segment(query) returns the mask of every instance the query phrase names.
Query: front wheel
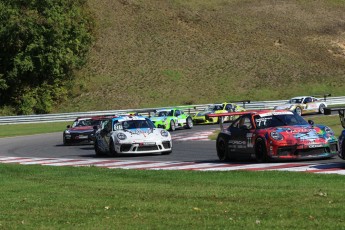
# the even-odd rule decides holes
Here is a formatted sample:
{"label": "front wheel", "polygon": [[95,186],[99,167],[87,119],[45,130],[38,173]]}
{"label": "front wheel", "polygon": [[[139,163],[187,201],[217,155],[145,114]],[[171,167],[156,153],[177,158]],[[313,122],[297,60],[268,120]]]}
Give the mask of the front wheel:
{"label": "front wheel", "polygon": [[262,141],[261,139],[257,141],[255,149],[255,153],[257,162],[261,163],[269,161],[268,160],[267,151],[266,146],[263,140]]}
{"label": "front wheel", "polygon": [[110,156],[115,157],[117,157],[119,154],[116,152],[113,140],[111,140],[109,146],[109,152]]}
{"label": "front wheel", "polygon": [[176,128],[175,123],[172,119],[170,122],[170,131],[175,131]]}
{"label": "front wheel", "polygon": [[96,156],[100,156],[103,155],[102,151],[100,150],[98,144],[97,140],[95,140],[94,144],[95,154]]}
{"label": "front wheel", "polygon": [[191,117],[188,117],[186,120],[186,128],[191,129],[193,126],[193,122]]}

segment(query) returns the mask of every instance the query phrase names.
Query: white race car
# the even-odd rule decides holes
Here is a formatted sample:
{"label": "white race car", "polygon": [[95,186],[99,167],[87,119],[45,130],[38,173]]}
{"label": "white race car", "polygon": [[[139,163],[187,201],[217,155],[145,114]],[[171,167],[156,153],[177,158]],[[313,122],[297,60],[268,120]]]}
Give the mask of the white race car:
{"label": "white race car", "polygon": [[121,154],[143,154],[160,153],[164,155],[172,153],[172,139],[169,132],[160,128],[156,128],[150,119],[142,116],[119,116],[107,120],[102,123],[102,128],[96,131],[94,146],[96,155],[100,155],[107,154],[111,156],[117,156]]}
{"label": "white race car", "polygon": [[319,99],[315,97],[311,96],[298,96],[300,97],[296,97],[292,98],[285,104],[274,107],[275,110],[279,110],[283,109],[288,110],[295,112],[299,115],[314,113],[318,113],[323,114],[324,110],[327,106],[326,102],[326,98],[322,99]]}

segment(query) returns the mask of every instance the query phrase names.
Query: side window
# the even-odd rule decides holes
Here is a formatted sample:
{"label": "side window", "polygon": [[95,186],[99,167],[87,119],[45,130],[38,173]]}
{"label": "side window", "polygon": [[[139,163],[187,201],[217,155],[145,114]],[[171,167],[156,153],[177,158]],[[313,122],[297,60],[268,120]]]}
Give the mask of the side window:
{"label": "side window", "polygon": [[176,110],[175,113],[175,115],[176,117],[181,115],[181,111],[180,110]]}
{"label": "side window", "polygon": [[237,118],[236,122],[235,120],[231,126],[232,127],[239,128],[241,119],[240,117],[238,120]]}
{"label": "side window", "polygon": [[228,111],[233,109],[233,108],[232,104],[227,104],[225,108],[225,110],[229,110]]}
{"label": "side window", "polygon": [[246,116],[244,117],[242,117],[239,123],[239,128],[251,129],[252,128],[252,124],[250,118],[251,117]]}
{"label": "side window", "polygon": [[306,97],[308,98],[305,98],[304,103],[308,103],[312,102],[312,99],[310,97]]}
{"label": "side window", "polygon": [[112,122],[113,121],[109,120],[104,124],[104,130],[108,132],[112,131]]}

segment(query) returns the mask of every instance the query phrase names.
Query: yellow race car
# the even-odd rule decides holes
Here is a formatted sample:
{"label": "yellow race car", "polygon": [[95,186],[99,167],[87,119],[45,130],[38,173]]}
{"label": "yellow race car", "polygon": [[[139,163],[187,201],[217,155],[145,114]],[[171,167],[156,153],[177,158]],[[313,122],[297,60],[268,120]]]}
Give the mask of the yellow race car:
{"label": "yellow race car", "polygon": [[[214,124],[219,122],[219,118],[217,117],[213,117],[208,120],[207,118],[206,120],[206,115],[213,114],[218,114],[232,112],[236,112],[245,111],[245,108],[240,106],[235,103],[229,103],[225,102],[223,103],[219,103],[210,105],[210,106],[203,111],[198,112],[192,117],[194,125],[195,124]],[[224,119],[223,122],[229,121],[233,119],[233,117],[221,117],[221,119]],[[244,103],[243,104],[251,102],[249,101],[240,101]]]}

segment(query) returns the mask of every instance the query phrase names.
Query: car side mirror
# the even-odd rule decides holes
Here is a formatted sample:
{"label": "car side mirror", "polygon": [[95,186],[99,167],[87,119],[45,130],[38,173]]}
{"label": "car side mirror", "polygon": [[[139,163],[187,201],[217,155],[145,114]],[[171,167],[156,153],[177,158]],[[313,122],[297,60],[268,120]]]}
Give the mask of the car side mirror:
{"label": "car side mirror", "polygon": [[314,121],[312,120],[308,120],[308,122],[310,125],[314,125]]}
{"label": "car side mirror", "polygon": [[65,126],[69,129],[71,126],[69,125]]}

